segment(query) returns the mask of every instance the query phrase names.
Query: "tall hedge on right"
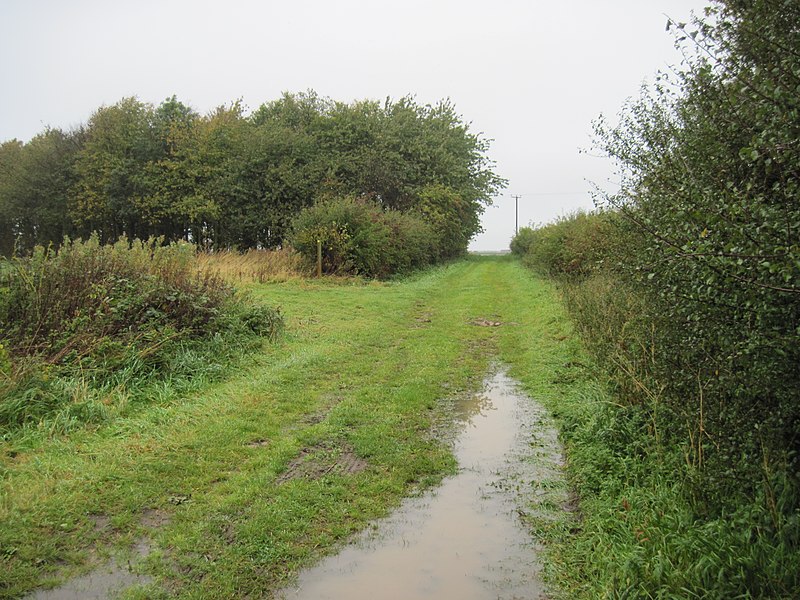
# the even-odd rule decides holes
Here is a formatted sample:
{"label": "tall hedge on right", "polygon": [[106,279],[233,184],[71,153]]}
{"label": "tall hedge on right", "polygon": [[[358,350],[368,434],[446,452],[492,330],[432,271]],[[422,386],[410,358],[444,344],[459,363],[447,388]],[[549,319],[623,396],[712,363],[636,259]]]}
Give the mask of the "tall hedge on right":
{"label": "tall hedge on right", "polygon": [[622,184],[620,192],[601,198],[602,214],[579,215],[525,233],[517,243],[529,265],[560,278],[575,321],[600,363],[608,369],[616,402],[584,426],[596,428],[591,443],[631,462],[618,474],[597,462],[584,471],[605,474],[583,492],[621,510],[621,519],[603,521],[593,529],[629,549],[629,561],[618,548],[610,550],[606,575],[600,574],[603,556],[594,556],[593,572],[584,574],[586,588],[632,597],[797,597],[800,593],[800,49],[800,4],[795,0],[721,0],[691,24],[668,22],[688,58],[674,75],[663,75],[624,109],[616,126],[601,119],[596,125],[598,146],[616,161]]}
{"label": "tall hedge on right", "polygon": [[[692,420],[697,439],[694,460],[718,475],[715,486],[696,490],[717,511],[742,493],[755,494],[781,469],[793,476],[787,485],[796,486],[800,465],[800,135],[800,4],[783,0],[719,1],[704,19],[689,25],[670,22],[682,40],[698,51],[674,81],[661,81],[625,109],[619,125],[611,129],[601,122],[597,128],[599,144],[617,163],[624,179],[620,193],[605,200],[629,221],[641,242],[634,245],[625,272],[659,317],[657,376],[683,416]],[[780,509],[795,512],[800,504],[798,494]]]}

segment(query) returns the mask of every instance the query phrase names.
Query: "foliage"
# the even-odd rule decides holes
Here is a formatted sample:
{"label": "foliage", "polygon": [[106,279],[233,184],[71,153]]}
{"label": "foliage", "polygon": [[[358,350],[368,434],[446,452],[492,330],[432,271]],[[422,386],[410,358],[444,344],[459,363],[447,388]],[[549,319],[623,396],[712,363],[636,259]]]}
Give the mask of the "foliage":
{"label": "foliage", "polygon": [[[704,366],[692,348],[675,348],[675,340],[685,340],[683,323],[675,323],[632,277],[629,263],[643,243],[626,222],[613,219],[605,241],[592,236],[599,230],[570,222],[577,216],[533,231],[547,241],[558,239],[561,246],[540,247],[536,263],[557,277],[568,311],[595,363],[603,367],[608,379],[605,391],[587,384],[587,389],[555,407],[568,448],[570,481],[580,505],[580,519],[549,532],[558,551],[553,568],[571,596],[589,598],[612,596],[794,597],[800,589],[796,476],[784,450],[768,440],[778,428],[773,414],[759,414],[757,404],[742,412],[727,403],[730,391],[695,380],[682,383],[686,370]],[[592,269],[577,272],[569,268],[575,250],[591,242],[604,259],[587,263]],[[591,232],[580,244],[565,245],[568,239]],[[683,384],[688,393],[676,396],[674,390]],[[720,419],[720,409],[727,411],[728,421]],[[730,454],[733,445],[743,454]]]}
{"label": "foliage", "polygon": [[479,220],[479,212],[472,209],[467,201],[451,188],[438,184],[423,187],[419,193],[419,198],[413,209],[413,213],[419,216],[431,226],[433,235],[434,257],[441,260],[454,258],[465,254],[470,240],[473,236],[481,231]]}
{"label": "foliage", "polygon": [[24,145],[15,140],[0,145],[0,255],[11,256],[16,248],[29,249],[37,244],[60,243],[63,237],[73,232],[73,225],[69,217],[65,200],[76,181],[75,165],[84,137],[81,128],[69,133],[56,129],[47,129]]}
{"label": "foliage", "polygon": [[536,236],[536,230],[532,227],[522,227],[517,232],[510,242],[510,249],[513,255],[520,257],[520,258],[526,255],[530,249]]}
{"label": "foliage", "polygon": [[512,252],[522,257],[527,265],[544,274],[556,276],[583,277],[602,268],[606,264],[618,260],[618,216],[612,212],[585,213],[579,212],[560,218],[553,223],[534,228],[521,228],[511,243]]}
{"label": "foliage", "polygon": [[145,234],[136,206],[137,200],[148,195],[148,182],[144,176],[146,167],[150,162],[158,160],[161,149],[152,126],[152,107],[132,98],[126,98],[114,106],[101,108],[93,114],[86,128],[86,140],[78,155],[75,168],[79,176],[71,196],[70,211],[75,223],[84,231],[98,231],[103,241],[112,240],[125,233],[132,237]]}
{"label": "foliage", "polygon": [[370,196],[387,209],[420,212],[435,221],[440,257],[457,256],[480,229],[479,217],[503,183],[487,157],[488,141],[472,133],[449,101],[422,107],[408,96],[397,101],[334,102],[311,93],[286,95],[247,114],[239,101],[202,116],[173,96],[156,107],[134,98],[125,98],[113,105],[100,107],[85,126],[69,133],[49,129],[26,144],[13,140],[0,145],[0,253],[9,256],[15,251],[29,252],[35,244],[60,243],[64,234],[87,237],[96,231],[102,241],[113,241],[121,235],[136,237],[163,236],[167,241],[186,240],[213,249],[272,249],[282,247],[297,213],[321,199],[344,196]]}
{"label": "foliage", "polygon": [[364,198],[345,197],[331,199],[304,210],[295,220],[292,244],[312,265],[316,260],[318,241],[322,246],[324,272],[330,273],[349,273],[372,277],[384,277],[397,273],[407,272],[428,264],[432,257],[432,231],[426,223],[411,214],[383,208],[377,202]]}
{"label": "foliage", "polygon": [[658,355],[651,374],[674,404],[677,415],[695,432],[693,461],[704,465],[715,486],[697,491],[713,512],[744,488],[754,498],[770,471],[778,468],[800,473],[800,372],[800,252],[795,233],[800,223],[800,95],[789,91],[800,83],[798,55],[784,49],[799,47],[800,35],[794,26],[800,13],[797,3],[767,1],[753,3],[720,3],[714,12],[716,23],[696,22],[694,26],[676,25],[703,52],[691,61],[675,83],[680,94],[670,94],[663,83],[630,106],[617,129],[597,128],[601,145],[621,165],[625,178],[621,194],[607,199],[638,230],[641,251],[629,256],[629,277],[655,314]]}
{"label": "foliage", "polygon": [[[571,559],[585,565],[577,576],[587,598],[608,595],[658,597],[678,594],[701,597],[796,597],[800,588],[800,476],[800,248],[796,240],[800,221],[800,55],[792,49],[800,47],[800,6],[795,2],[764,0],[753,2],[718,2],[705,18],[689,25],[672,22],[688,57],[675,77],[664,76],[626,107],[617,126],[597,123],[598,145],[618,162],[622,183],[621,192],[602,198],[609,227],[596,227],[577,216],[537,230],[525,259],[534,267],[560,278],[570,312],[598,362],[608,369],[615,405],[582,420],[573,433],[588,452],[575,460],[587,470],[574,482],[583,495],[588,528],[575,539]],[[592,548],[612,547],[613,565]]]}
{"label": "foliage", "polygon": [[[682,488],[686,473],[685,458],[677,451],[667,451],[653,436],[654,415],[643,405],[620,406],[601,390],[584,382],[568,399],[554,408],[561,420],[565,441],[568,445],[570,482],[580,501],[580,511],[558,529],[548,532],[557,551],[549,568],[557,572],[566,596],[577,598],[619,597],[642,598],[795,598],[800,587],[800,556],[797,551],[798,521],[790,513],[780,512],[777,522],[766,498],[740,503],[716,518],[698,512],[695,504]],[[777,507],[792,500],[786,472],[774,473],[771,479]]]}
{"label": "foliage", "polygon": [[47,417],[77,392],[65,388],[65,376],[76,375],[90,387],[101,387],[125,370],[130,378],[168,372],[172,356],[182,344],[197,345],[212,336],[262,336],[272,339],[281,331],[282,319],[272,308],[250,307],[235,298],[231,289],[216,277],[197,273],[193,246],[185,243],[162,246],[159,240],[129,242],[123,238],[113,245],[101,245],[96,235],[85,242],[65,240],[59,250],[36,248],[31,258],[15,259],[0,281],[0,341],[10,374],[0,386],[0,426],[18,425]]}

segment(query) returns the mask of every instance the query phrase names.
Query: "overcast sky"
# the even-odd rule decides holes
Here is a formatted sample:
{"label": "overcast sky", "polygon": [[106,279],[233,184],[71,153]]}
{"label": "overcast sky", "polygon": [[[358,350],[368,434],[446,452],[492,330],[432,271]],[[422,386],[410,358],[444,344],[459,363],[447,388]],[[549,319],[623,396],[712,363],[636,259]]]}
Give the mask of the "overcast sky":
{"label": "overcast sky", "polygon": [[27,141],[46,126],[66,128],[87,121],[94,109],[132,95],[155,104],[174,94],[201,113],[240,98],[252,109],[286,91],[316,90],[320,95],[343,101],[414,95],[422,105],[449,97],[474,131],[494,140],[489,155],[510,185],[483,216],[485,233],[473,242],[472,249],[488,250],[506,248],[514,230],[514,194],[519,194],[519,225],[545,222],[577,208],[592,208],[589,180],[613,190],[613,168],[604,158],[578,152],[591,147],[591,122],[602,113],[612,117],[656,71],[681,62],[665,27],[667,16],[683,21],[709,3],[702,0],[483,0],[391,0],[229,0],[216,2],[197,0],[0,0],[0,141],[15,138]]}

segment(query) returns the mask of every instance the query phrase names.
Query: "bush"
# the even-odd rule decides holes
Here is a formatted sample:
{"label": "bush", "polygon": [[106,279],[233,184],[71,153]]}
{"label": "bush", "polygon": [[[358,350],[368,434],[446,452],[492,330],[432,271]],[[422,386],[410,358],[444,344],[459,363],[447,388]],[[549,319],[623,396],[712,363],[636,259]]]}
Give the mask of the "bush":
{"label": "bush", "polygon": [[536,238],[537,234],[535,229],[531,227],[522,227],[511,240],[510,247],[512,254],[521,258],[525,256],[529,251]]}
{"label": "bush", "polygon": [[431,228],[419,218],[407,213],[384,209],[377,203],[368,199],[345,197],[324,201],[302,211],[293,224],[292,244],[310,264],[316,263],[318,239],[322,244],[324,272],[332,274],[355,274],[370,277],[386,277],[400,273],[405,273],[430,263],[433,255],[433,236]]}
{"label": "bush", "polygon": [[512,252],[522,257],[527,265],[544,274],[554,276],[582,277],[601,269],[606,265],[620,260],[620,254],[617,248],[621,241],[621,226],[618,215],[612,212],[597,212],[591,213],[577,212],[559,219],[554,223],[536,228],[521,228],[511,243]]}
{"label": "bush", "polygon": [[[179,348],[207,345],[209,337],[266,337],[274,339],[284,324],[278,311],[264,307],[249,307],[218,277],[199,274],[193,245],[180,243],[163,246],[156,240],[143,241],[122,239],[112,245],[101,245],[95,235],[85,242],[66,240],[58,251],[38,247],[29,258],[15,259],[0,278],[0,374],[9,373],[0,379],[0,425],[18,425],[44,418],[66,402],[78,402],[74,396],[84,381],[90,388],[102,387],[124,371],[128,381],[141,377],[157,377],[167,369]],[[73,377],[77,385],[67,392],[64,381]]]}
{"label": "bush", "polygon": [[430,226],[433,234],[433,254],[436,260],[445,260],[457,257],[465,254],[470,240],[475,233],[480,231],[479,218],[480,211],[476,209],[450,188],[442,185],[429,185],[424,187],[419,191],[417,200],[413,208],[413,213],[419,217]]}
{"label": "bush", "polygon": [[[688,24],[670,22],[687,42],[699,48],[670,82],[667,75],[627,106],[614,129],[598,123],[598,144],[615,160],[622,175],[621,190],[606,199],[614,226],[607,232],[602,217],[574,217],[538,230],[526,257],[531,266],[560,278],[572,315],[599,362],[607,366],[617,404],[610,421],[615,437],[634,425],[645,452],[628,468],[608,475],[606,504],[597,512],[625,502],[625,516],[605,529],[603,542],[591,541],[613,559],[602,595],[658,597],[799,597],[800,591],[800,246],[796,242],[800,216],[798,94],[786,91],[797,89],[800,55],[785,50],[800,45],[800,3],[783,1],[739,2],[720,0],[706,13],[714,17]],[[631,494],[646,498],[653,506],[641,513],[640,528],[654,530],[637,540],[613,529],[630,518]],[[658,473],[659,477],[635,476],[635,471]],[[631,561],[619,560],[628,548]],[[591,570],[592,558],[580,558]],[[621,214],[627,225],[613,222]]]}
{"label": "bush", "polygon": [[[712,18],[690,24],[673,23],[682,37],[703,48],[667,83],[655,84],[627,106],[614,129],[598,123],[598,143],[623,173],[621,189],[605,201],[625,216],[640,241],[637,252],[627,252],[626,284],[641,297],[653,330],[648,377],[677,418],[672,429],[686,447],[689,463],[700,471],[690,489],[699,512],[718,515],[744,502],[770,501],[769,479],[776,473],[787,473],[790,486],[800,491],[800,249],[797,232],[800,221],[800,122],[797,117],[800,101],[797,90],[800,55],[785,50],[800,46],[800,3],[768,0],[761,2],[717,1]],[[800,508],[800,493],[790,503],[766,507],[777,514],[796,516]]]}

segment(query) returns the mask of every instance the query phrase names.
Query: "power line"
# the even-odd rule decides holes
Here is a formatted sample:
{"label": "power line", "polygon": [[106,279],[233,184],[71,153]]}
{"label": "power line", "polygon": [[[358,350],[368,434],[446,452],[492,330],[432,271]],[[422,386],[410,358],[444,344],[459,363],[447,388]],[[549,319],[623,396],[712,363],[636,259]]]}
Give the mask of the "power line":
{"label": "power line", "polygon": [[[545,192],[525,193],[521,195],[528,196],[550,196],[573,195],[580,195],[589,194],[589,191],[577,191],[573,192]],[[512,194],[509,194],[510,197],[516,197]],[[503,197],[507,194],[502,194]]]}

